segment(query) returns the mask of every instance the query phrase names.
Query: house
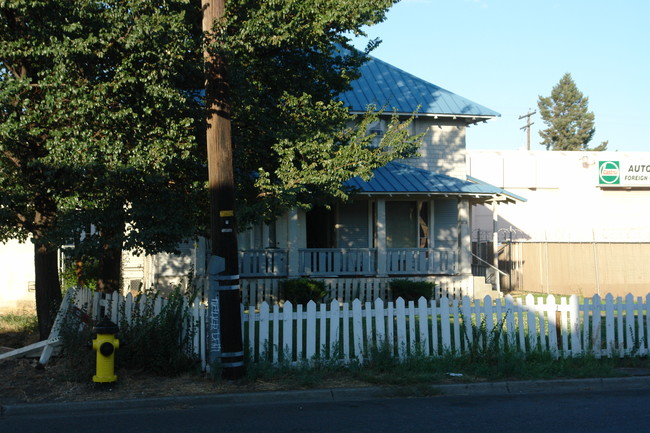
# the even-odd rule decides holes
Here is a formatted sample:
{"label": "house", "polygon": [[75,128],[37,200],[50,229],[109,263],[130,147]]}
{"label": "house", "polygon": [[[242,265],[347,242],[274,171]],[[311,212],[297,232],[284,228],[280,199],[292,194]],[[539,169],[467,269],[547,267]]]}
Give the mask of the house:
{"label": "house", "polygon": [[[374,57],[362,67],[361,76],[341,98],[353,113],[363,114],[368,106],[385,107],[385,115],[416,116],[411,126],[413,134],[424,133],[424,140],[417,157],[392,162],[376,170],[371,180],[351,179],[346,185],[355,189],[350,201],[329,209],[317,208],[307,212],[296,209],[268,224],[260,224],[239,235],[240,271],[245,303],[276,299],[278,282],[284,278],[307,277],[326,279],[333,299],[364,295],[365,300],[385,295],[388,281],[395,278],[425,279],[436,282],[442,291],[473,295],[475,291],[472,263],[470,215],[472,206],[487,203],[514,203],[523,199],[502,189],[477,180],[469,181],[466,177],[466,128],[499,116],[496,112],[412,75]],[[188,272],[192,263],[199,280],[205,273],[205,242],[187,245],[184,255],[167,258],[162,262],[175,261]],[[148,269],[149,279],[144,285],[180,282],[179,274],[156,268],[151,259],[143,259],[124,270],[129,273],[137,266]],[[387,123],[388,118],[371,125],[371,132],[381,135]],[[190,256],[200,260],[182,263]],[[140,284],[141,277],[133,280],[134,287]]]}
{"label": "house", "polygon": [[[523,289],[536,292],[591,296],[595,294],[624,296],[629,293],[645,296],[650,289],[650,269],[647,265],[647,258],[650,254],[650,227],[647,216],[650,211],[650,152],[627,152],[492,150],[474,150],[467,153],[467,176],[476,176],[496,186],[525,196],[528,200],[520,205],[502,207],[496,220],[501,268],[506,274],[501,278],[504,289]],[[473,212],[474,243],[485,243],[485,233],[492,242],[493,220],[490,209],[478,205]]]}

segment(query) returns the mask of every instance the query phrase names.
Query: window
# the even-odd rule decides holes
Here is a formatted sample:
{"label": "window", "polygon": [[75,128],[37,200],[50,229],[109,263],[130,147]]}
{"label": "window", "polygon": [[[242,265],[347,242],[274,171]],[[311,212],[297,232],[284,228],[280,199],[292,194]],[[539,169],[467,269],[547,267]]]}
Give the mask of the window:
{"label": "window", "polygon": [[386,244],[387,248],[418,248],[417,212],[417,202],[413,201],[395,201],[386,203]]}
{"label": "window", "polygon": [[378,147],[382,139],[385,134],[387,126],[385,120],[377,120],[379,121],[372,122],[369,126],[367,131],[368,135],[375,135],[371,142],[371,147]]}

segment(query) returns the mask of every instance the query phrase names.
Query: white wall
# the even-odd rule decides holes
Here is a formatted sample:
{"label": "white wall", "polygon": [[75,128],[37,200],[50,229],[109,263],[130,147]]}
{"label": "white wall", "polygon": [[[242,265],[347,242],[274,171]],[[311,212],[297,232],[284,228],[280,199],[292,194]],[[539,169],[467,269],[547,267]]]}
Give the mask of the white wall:
{"label": "white wall", "polygon": [[[498,206],[499,215],[498,226],[502,237],[511,227],[514,231],[513,237],[541,241],[650,241],[650,189],[626,188],[601,188],[598,184],[598,160],[630,159],[650,160],[650,152],[565,152],[543,151],[504,151],[470,150],[467,155],[467,174],[526,198],[528,202]],[[477,205],[473,210],[473,229],[492,230],[492,215],[490,210]]]}
{"label": "white wall", "polygon": [[413,126],[415,134],[425,133],[423,140],[423,144],[419,150],[419,157],[407,159],[404,162],[419,168],[425,169],[439,174],[443,174],[461,179],[465,179],[465,169],[466,127],[463,122],[447,120],[436,120],[431,117],[422,116],[414,119]]}
{"label": "white wall", "polygon": [[33,244],[30,242],[23,243],[13,240],[5,244],[0,244],[0,311],[11,311],[35,308],[34,279],[35,281],[34,264],[34,255]]}

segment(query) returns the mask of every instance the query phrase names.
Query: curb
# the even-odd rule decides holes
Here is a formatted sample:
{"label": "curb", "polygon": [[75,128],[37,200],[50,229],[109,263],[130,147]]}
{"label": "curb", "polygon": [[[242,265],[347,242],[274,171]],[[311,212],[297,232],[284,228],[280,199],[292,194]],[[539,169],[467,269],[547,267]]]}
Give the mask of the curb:
{"label": "curb", "polygon": [[[343,388],[290,391],[279,391],[227,394],[215,394],[120,400],[98,400],[83,402],[40,403],[28,404],[0,405],[0,418],[11,416],[22,416],[36,413],[40,415],[48,414],[121,411],[147,409],[182,408],[218,404],[226,405],[277,402],[315,402],[363,400],[422,395],[422,387],[418,393],[409,387],[366,387],[362,388]],[[435,397],[471,395],[514,395],[556,393],[609,392],[636,390],[650,390],[650,376],[637,376],[633,377],[547,380],[452,384],[434,384],[429,387]]]}

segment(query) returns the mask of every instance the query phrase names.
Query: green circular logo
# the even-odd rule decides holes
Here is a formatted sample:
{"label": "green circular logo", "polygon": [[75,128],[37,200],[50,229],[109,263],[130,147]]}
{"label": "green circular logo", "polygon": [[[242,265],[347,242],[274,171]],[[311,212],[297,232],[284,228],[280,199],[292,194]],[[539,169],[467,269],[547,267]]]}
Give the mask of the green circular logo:
{"label": "green circular logo", "polygon": [[599,165],[599,179],[601,184],[616,184],[620,183],[620,165],[619,161],[601,161]]}

